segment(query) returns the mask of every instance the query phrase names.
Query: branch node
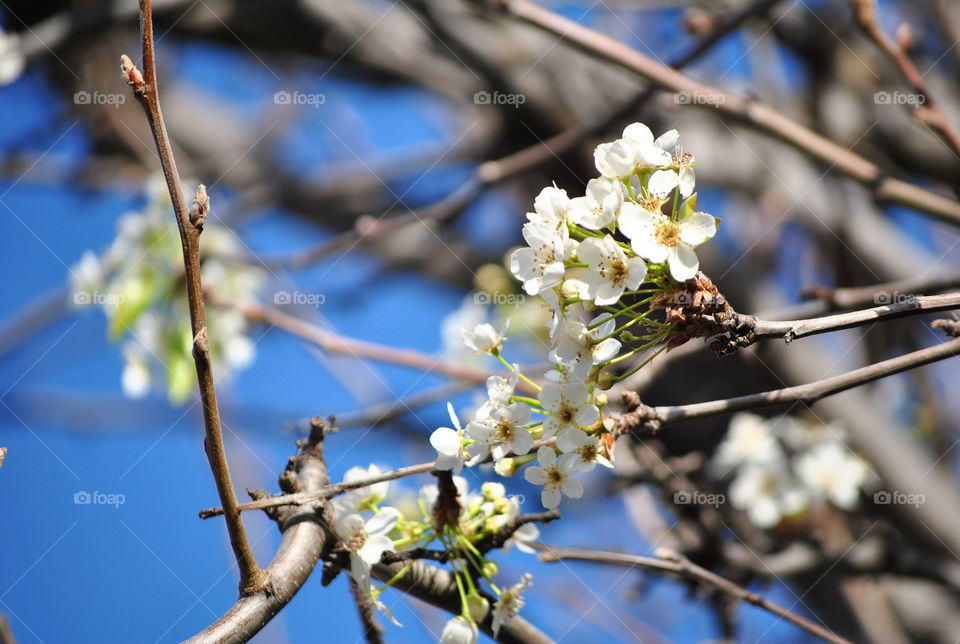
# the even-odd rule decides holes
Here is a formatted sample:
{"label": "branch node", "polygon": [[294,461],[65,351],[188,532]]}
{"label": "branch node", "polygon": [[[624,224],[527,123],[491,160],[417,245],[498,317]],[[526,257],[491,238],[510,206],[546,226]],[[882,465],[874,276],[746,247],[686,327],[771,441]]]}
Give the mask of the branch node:
{"label": "branch node", "polygon": [[960,336],[960,320],[956,319],[939,319],[931,322],[931,327],[943,330],[948,336],[956,338]]}
{"label": "branch node", "polygon": [[206,327],[204,325],[195,336],[193,342],[193,356],[195,360],[207,360],[209,355],[209,345]]}

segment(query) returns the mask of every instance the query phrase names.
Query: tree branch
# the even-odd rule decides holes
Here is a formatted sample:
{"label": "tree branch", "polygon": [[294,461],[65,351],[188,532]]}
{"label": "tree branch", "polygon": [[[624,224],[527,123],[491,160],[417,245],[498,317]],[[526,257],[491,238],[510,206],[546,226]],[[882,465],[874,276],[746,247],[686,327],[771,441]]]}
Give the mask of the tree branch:
{"label": "tree branch", "polygon": [[896,65],[904,79],[923,101],[913,106],[913,116],[926,126],[949,146],[955,155],[960,154],[960,136],[950,124],[941,108],[929,91],[922,75],[907,55],[906,49],[909,45],[911,38],[908,25],[902,24],[898,35],[898,44],[891,41],[876,20],[876,0],[849,0],[853,11],[862,30],[892,61]]}
{"label": "tree branch", "polygon": [[[419,464],[396,469],[349,483],[343,482],[337,484],[325,485],[320,489],[299,491],[291,494],[272,496],[238,505],[238,511],[263,510],[290,505],[299,505],[333,497],[348,491],[358,489],[379,483],[429,472],[434,469],[434,461]],[[223,508],[210,508],[199,512],[199,518],[204,519],[223,514]]]}
{"label": "tree branch", "polygon": [[155,65],[151,0],[140,0],[140,15],[143,63],[143,75],[125,54],[121,58],[123,75],[145,112],[160,159],[163,173],[175,212],[182,247],[193,342],[193,351],[203,410],[205,433],[204,446],[222,505],[226,510],[226,523],[232,548],[240,571],[240,595],[250,595],[263,589],[269,578],[258,564],[252,551],[239,510],[225,453],[209,349],[201,275],[199,238],[202,231],[203,217],[210,205],[199,189],[192,212],[188,210],[172,150],[160,107]]}
{"label": "tree branch", "polygon": [[565,18],[528,0],[498,0],[496,4],[505,8],[507,12],[578,47],[608,60],[647,79],[659,87],[675,92],[685,92],[692,96],[709,96],[711,101],[691,101],[695,105],[708,108],[733,117],[760,131],[764,132],[789,144],[871,189],[876,200],[883,202],[891,202],[923,212],[953,224],[960,224],[960,204],[954,200],[916,185],[887,176],[878,165],[798,123],[770,107],[750,99],[744,99],[693,79],[636,51],[623,43]]}
{"label": "tree branch", "polygon": [[[229,611],[213,624],[187,641],[191,644],[216,644],[230,642],[244,642],[250,639],[266,625],[293,597],[305,583],[323,553],[327,540],[327,535],[322,518],[326,508],[322,503],[306,505],[294,505],[278,509],[271,514],[283,534],[280,545],[269,567],[264,571],[269,581],[260,591],[240,598]],[[298,453],[290,461],[280,477],[280,488],[289,492],[309,493],[323,488],[328,481],[323,449],[323,436],[329,425],[318,421],[314,426],[309,437],[298,441]]]}
{"label": "tree branch", "polygon": [[637,407],[632,411],[613,416],[619,431],[630,431],[641,427],[646,430],[655,432],[665,425],[684,420],[709,417],[797,402],[811,404],[822,398],[904,371],[956,356],[960,351],[960,337],[934,346],[880,362],[839,375],[803,385],[725,399],[685,405],[651,407],[642,404],[635,398],[630,402]]}
{"label": "tree branch", "polygon": [[675,574],[695,582],[712,587],[734,598],[761,608],[790,622],[811,634],[833,644],[851,644],[848,640],[805,618],[694,563],[680,554],[665,548],[657,549],[657,558],[612,552],[569,548],[561,548],[540,544],[542,551],[541,560],[548,562],[557,562],[567,560],[576,560],[634,567],[661,574]]}

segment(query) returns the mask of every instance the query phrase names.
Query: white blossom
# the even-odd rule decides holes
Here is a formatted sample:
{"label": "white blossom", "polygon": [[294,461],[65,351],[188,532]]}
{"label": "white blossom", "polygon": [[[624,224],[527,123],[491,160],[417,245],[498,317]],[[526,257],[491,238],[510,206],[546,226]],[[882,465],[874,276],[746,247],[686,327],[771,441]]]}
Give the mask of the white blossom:
{"label": "white blossom", "polygon": [[383,553],[393,549],[393,542],[388,535],[394,528],[400,515],[399,511],[394,508],[387,507],[379,510],[372,518],[365,522],[360,514],[350,514],[338,517],[335,523],[335,530],[349,552],[351,565],[350,573],[363,588],[369,585],[371,566],[379,562]]}
{"label": "white blossom", "polygon": [[602,364],[616,357],[621,347],[621,343],[613,337],[607,337],[616,329],[616,320],[612,315],[605,313],[594,318],[587,324],[571,319],[565,320],[561,325],[554,345],[549,354],[550,359],[559,363],[571,363],[585,356],[589,356],[589,364]]}
{"label": "white blossom", "polygon": [[528,429],[524,426],[531,422],[530,406],[522,403],[515,403],[510,405],[497,407],[491,410],[488,416],[476,418],[467,425],[466,432],[467,436],[477,442],[468,446],[468,452],[472,458],[483,457],[492,449],[494,458],[498,460],[511,452],[516,455],[526,455],[533,446],[533,440]]}
{"label": "white blossom", "polygon": [[832,440],[817,446],[797,458],[795,464],[795,470],[799,478],[815,496],[826,499],[839,508],[850,510],[856,506],[860,490],[867,479],[868,469],[862,460],[855,456],[839,441]]}
{"label": "white blossom", "polygon": [[532,222],[524,225],[522,234],[529,246],[512,252],[510,264],[511,271],[516,277],[524,282],[524,290],[530,295],[536,295],[559,284],[562,280],[565,270],[564,262],[574,250],[575,245],[569,237],[569,232],[565,226],[558,229],[554,229],[542,223]]}
{"label": "white blossom", "polygon": [[544,224],[555,229],[565,227],[571,202],[564,190],[552,186],[544,188],[534,200],[534,212],[526,214],[529,221]]}
{"label": "white blossom", "polygon": [[615,141],[598,145],[594,152],[595,166],[602,176],[609,179],[623,179],[633,174],[636,170],[636,158],[637,150],[628,140],[620,139]]}
{"label": "white blossom", "polygon": [[764,417],[750,413],[738,413],[731,419],[725,439],[721,442],[713,459],[715,466],[727,470],[735,467],[742,463],[755,463],[763,465],[769,465],[782,462],[784,456],[778,441],[770,430],[769,421]]}
{"label": "white blossom", "polygon": [[533,484],[545,486],[540,496],[544,507],[550,509],[558,507],[561,499],[561,493],[570,498],[580,498],[583,493],[582,483],[573,477],[576,472],[570,464],[562,464],[558,462],[556,454],[550,446],[541,446],[537,453],[538,466],[528,466],[524,473],[527,481]]}
{"label": "white blossom", "polygon": [[532,576],[528,573],[524,573],[519,582],[503,592],[495,603],[493,612],[492,627],[495,639],[498,635],[500,628],[518,614],[524,603],[522,594],[530,585],[532,581]]}
{"label": "white blossom", "polygon": [[782,518],[797,515],[807,508],[809,499],[804,489],[796,483],[782,465],[769,465],[749,464],[740,469],[729,489],[731,502],[734,507],[745,511],[751,522],[759,528],[767,529],[775,526]]}
{"label": "white blossom", "polygon": [[489,353],[495,350],[499,350],[505,338],[506,325],[498,333],[491,324],[484,322],[475,325],[472,329],[462,328],[462,339],[465,345],[470,348],[479,353]]}
{"label": "white blossom", "polygon": [[579,245],[577,252],[580,260],[588,264],[588,269],[580,278],[586,285],[585,299],[592,300],[598,306],[615,304],[627,289],[633,290],[638,288],[646,278],[647,270],[646,262],[639,258],[628,258],[623,250],[611,235],[607,234],[603,239],[588,238]]}
{"label": "white blossom", "polygon": [[543,386],[538,398],[547,416],[543,422],[543,438],[548,438],[559,432],[572,429],[579,431],[580,426],[591,426],[599,420],[599,410],[591,403],[589,390],[586,385],[578,383],[562,384],[554,384],[550,383]]}
{"label": "white blossom", "polygon": [[716,219],[710,215],[700,212],[691,212],[676,221],[662,214],[651,212],[633,203],[625,203],[620,213],[619,224],[624,234],[630,239],[633,250],[641,257],[655,263],[667,262],[672,276],[675,280],[682,282],[693,277],[699,268],[699,261],[693,248],[713,237],[716,231]]}
{"label": "white blossom", "polygon": [[641,168],[651,168],[660,167],[670,164],[671,160],[670,154],[658,145],[660,140],[655,141],[651,130],[644,124],[638,122],[628,125],[623,132],[623,139],[633,147],[635,164]]}
{"label": "white blossom", "polygon": [[620,182],[604,178],[594,178],[588,182],[585,196],[572,199],[569,204],[569,218],[575,223],[592,230],[598,230],[609,226],[615,222],[624,199]]}
{"label": "white blossom", "polygon": [[[344,494],[333,499],[334,506],[340,514],[356,512],[361,509],[367,509],[381,502],[386,497],[390,484],[388,480],[348,491]],[[368,468],[357,466],[348,469],[343,478],[344,483],[349,484],[368,479],[381,474],[383,470],[372,463]]]}
{"label": "white blossom", "polygon": [[456,473],[460,473],[470,456],[467,450],[464,431],[454,410],[452,404],[448,403],[447,408],[454,428],[440,427],[431,434],[430,443],[438,453],[435,463],[435,467],[440,470],[452,470]]}
{"label": "white blossom", "polygon": [[[596,437],[584,435],[584,439],[574,448],[565,452],[560,458],[560,464],[578,472],[587,472],[593,470],[598,463],[613,470],[613,465],[605,455],[601,441]],[[563,450],[558,439],[558,447]]]}

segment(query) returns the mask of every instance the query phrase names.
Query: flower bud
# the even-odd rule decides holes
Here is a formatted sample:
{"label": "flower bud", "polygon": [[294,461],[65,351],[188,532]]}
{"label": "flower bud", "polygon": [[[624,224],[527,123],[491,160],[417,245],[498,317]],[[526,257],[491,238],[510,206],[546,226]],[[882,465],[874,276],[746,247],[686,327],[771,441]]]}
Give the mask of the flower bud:
{"label": "flower bud", "polygon": [[491,579],[497,575],[499,571],[499,567],[494,561],[486,560],[481,569],[482,575],[487,579]]}
{"label": "flower bud", "polygon": [[503,458],[495,463],[494,469],[497,474],[504,477],[509,477],[514,475],[517,470],[517,464],[515,459],[511,458]]}
{"label": "flower bud", "polygon": [[482,622],[486,617],[489,612],[489,602],[484,598],[475,592],[473,592],[466,596],[466,608],[471,618],[476,622]]}

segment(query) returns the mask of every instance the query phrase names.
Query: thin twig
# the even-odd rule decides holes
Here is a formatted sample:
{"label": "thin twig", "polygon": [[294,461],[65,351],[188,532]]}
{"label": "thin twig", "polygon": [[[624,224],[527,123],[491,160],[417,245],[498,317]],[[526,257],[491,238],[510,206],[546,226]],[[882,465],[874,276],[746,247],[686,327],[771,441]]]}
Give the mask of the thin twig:
{"label": "thin twig", "polygon": [[866,325],[874,322],[918,314],[923,314],[960,308],[960,293],[926,296],[908,296],[891,303],[867,309],[802,320],[771,321],[756,319],[753,324],[752,337],[757,340],[773,337],[781,337],[788,342],[799,338]]}
{"label": "thin twig", "polygon": [[[201,275],[199,238],[202,231],[202,218],[190,217],[160,106],[155,65],[151,0],[140,0],[140,15],[143,63],[143,75],[126,55],[121,57],[123,75],[145,112],[159,155],[164,176],[174,209],[181,240],[193,341],[193,351],[203,410],[205,434],[204,446],[222,506],[226,509],[226,522],[230,540],[240,570],[240,592],[243,597],[258,592],[269,582],[268,576],[259,566],[252,551],[239,510],[225,453],[209,349]],[[209,203],[204,203],[200,209],[205,213]],[[205,201],[198,192],[198,202]]]}
{"label": "thin twig", "polygon": [[875,199],[881,202],[892,202],[926,213],[953,224],[960,224],[960,202],[908,182],[886,176],[878,165],[809,129],[770,107],[751,99],[745,99],[697,81],[657,61],[606,35],[585,27],[527,0],[499,0],[496,4],[504,6],[509,13],[574,45],[608,60],[649,80],[657,86],[673,92],[685,92],[691,96],[710,97],[710,101],[690,101],[693,105],[705,107],[735,118],[758,130],[773,136],[789,144],[871,189]]}
{"label": "thin twig", "polygon": [[926,126],[949,146],[955,155],[960,154],[960,134],[951,126],[939,104],[929,91],[921,73],[916,67],[907,54],[906,49],[909,45],[909,27],[905,24],[901,26],[899,42],[895,43],[890,39],[877,22],[877,9],[875,0],[850,0],[853,11],[862,30],[896,65],[904,79],[922,100],[914,103],[912,108],[914,117]]}
{"label": "thin twig", "polygon": [[960,339],[954,339],[935,346],[913,352],[848,372],[844,374],[802,385],[726,399],[676,406],[665,406],[651,407],[641,404],[633,411],[618,415],[614,418],[622,431],[628,431],[640,427],[650,431],[657,431],[665,425],[684,420],[709,417],[797,402],[811,404],[822,398],[904,371],[956,356],[960,353]]}
{"label": "thin twig", "polygon": [[[368,358],[376,361],[400,365],[432,373],[439,373],[454,379],[479,384],[483,383],[496,372],[445,362],[435,356],[410,349],[401,349],[339,335],[274,308],[262,306],[256,303],[239,304],[227,301],[211,293],[211,301],[232,307],[241,312],[248,321],[267,324],[312,342],[325,351],[357,358]],[[530,385],[521,381],[517,388],[527,393],[537,393]]]}
{"label": "thin twig", "polygon": [[[263,510],[269,508],[291,505],[300,505],[321,499],[330,498],[351,490],[358,489],[379,483],[425,473],[434,469],[433,461],[400,468],[348,483],[344,482],[325,486],[315,491],[301,492],[264,498],[238,505],[238,511]],[[199,517],[205,519],[223,514],[223,508],[210,508],[199,512]]]}
{"label": "thin twig", "polygon": [[353,596],[363,631],[363,637],[368,644],[382,644],[383,640],[383,628],[377,620],[374,607],[371,602],[365,600],[363,593],[359,589],[358,584],[354,578],[350,576],[350,591]]}
{"label": "thin twig", "polygon": [[680,554],[666,548],[658,548],[656,557],[647,557],[622,553],[584,549],[554,547],[544,544],[538,544],[542,552],[540,559],[547,562],[557,562],[567,560],[576,560],[640,568],[649,571],[661,574],[675,574],[690,580],[710,586],[732,597],[763,609],[828,642],[835,644],[851,644],[848,640],[805,618],[769,600],[694,563]]}

